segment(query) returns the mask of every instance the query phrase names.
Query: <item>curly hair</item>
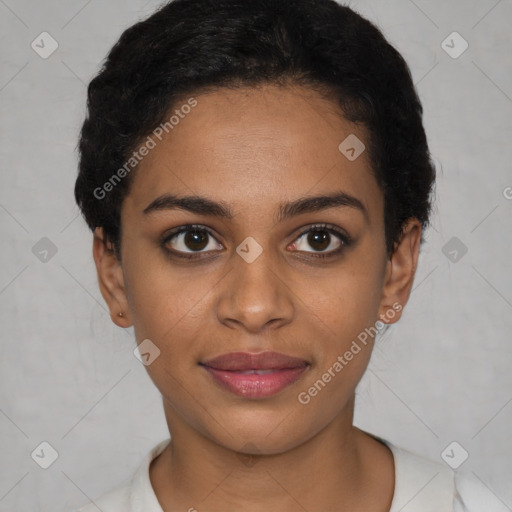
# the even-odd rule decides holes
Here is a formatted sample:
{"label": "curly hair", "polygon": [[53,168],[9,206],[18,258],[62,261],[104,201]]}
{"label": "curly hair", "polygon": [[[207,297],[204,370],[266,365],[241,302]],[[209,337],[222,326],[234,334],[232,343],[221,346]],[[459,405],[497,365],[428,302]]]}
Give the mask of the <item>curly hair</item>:
{"label": "curly hair", "polygon": [[136,171],[123,173],[124,178],[101,194],[97,192],[129,160],[142,141],[167,119],[174,106],[189,96],[221,88],[254,87],[264,84],[294,84],[307,86],[330,98],[341,108],[340,114],[350,121],[363,124],[368,134],[367,147],[373,173],[383,193],[385,234],[387,253],[391,256],[408,219],[415,216],[425,228],[429,221],[435,168],[430,156],[422,120],[423,111],[407,63],[376,26],[350,8],[330,0],[175,0],[163,5],[152,15],[125,30],[88,86],[87,113],[79,138],[79,171],[75,186],[75,199],[90,229],[102,226],[119,259],[121,230],[120,215],[122,201],[128,193]]}

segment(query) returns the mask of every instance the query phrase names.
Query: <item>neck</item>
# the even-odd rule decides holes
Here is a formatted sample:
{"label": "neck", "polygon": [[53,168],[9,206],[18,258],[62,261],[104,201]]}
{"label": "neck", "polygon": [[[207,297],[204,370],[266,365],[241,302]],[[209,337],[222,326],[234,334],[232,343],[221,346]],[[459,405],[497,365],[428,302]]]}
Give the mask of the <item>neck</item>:
{"label": "neck", "polygon": [[151,482],[164,512],[179,510],[218,511],[228,508],[254,512],[271,509],[284,512],[302,510],[313,512],[319,510],[388,511],[394,489],[394,472],[392,456],[388,448],[352,425],[354,400],[352,400],[344,414],[337,417],[321,431],[305,442],[282,453],[267,455],[244,455],[219,445],[184,423],[168,403],[163,402],[172,441],[152,463],[150,469]]}

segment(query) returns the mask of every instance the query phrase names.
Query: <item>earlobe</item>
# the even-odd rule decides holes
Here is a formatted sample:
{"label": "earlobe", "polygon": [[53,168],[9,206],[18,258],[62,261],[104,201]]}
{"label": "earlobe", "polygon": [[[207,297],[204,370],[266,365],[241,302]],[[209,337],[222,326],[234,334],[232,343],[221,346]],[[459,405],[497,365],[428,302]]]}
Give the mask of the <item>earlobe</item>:
{"label": "earlobe", "polygon": [[387,263],[385,281],[381,298],[379,317],[380,320],[388,324],[396,322],[401,316],[403,309],[408,301],[415,275],[419,253],[422,229],[421,224],[417,219],[411,218],[406,223],[402,232],[402,236],[396,245],[393,253]]}
{"label": "earlobe", "polygon": [[93,256],[95,263],[100,291],[109,309],[111,318],[114,323],[121,327],[126,328],[131,325],[128,303],[125,290],[122,267],[111,244],[106,238],[102,227],[97,227],[94,232],[93,245]]}

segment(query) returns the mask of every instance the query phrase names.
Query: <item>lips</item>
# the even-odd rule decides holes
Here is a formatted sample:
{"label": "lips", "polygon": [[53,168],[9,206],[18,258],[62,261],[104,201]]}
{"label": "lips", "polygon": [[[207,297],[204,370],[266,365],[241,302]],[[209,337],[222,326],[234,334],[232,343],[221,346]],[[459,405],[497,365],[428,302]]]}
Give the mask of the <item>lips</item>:
{"label": "lips", "polygon": [[295,368],[306,366],[308,363],[301,359],[274,352],[251,353],[249,352],[237,352],[235,353],[228,353],[206,361],[202,364],[218,370],[234,371],[267,370],[277,370]]}
{"label": "lips", "polygon": [[275,352],[250,353],[246,352],[237,352],[222,355],[206,361],[199,363],[221,387],[239,396],[255,399],[272,396],[299,379],[310,364],[306,361],[298,358]]}

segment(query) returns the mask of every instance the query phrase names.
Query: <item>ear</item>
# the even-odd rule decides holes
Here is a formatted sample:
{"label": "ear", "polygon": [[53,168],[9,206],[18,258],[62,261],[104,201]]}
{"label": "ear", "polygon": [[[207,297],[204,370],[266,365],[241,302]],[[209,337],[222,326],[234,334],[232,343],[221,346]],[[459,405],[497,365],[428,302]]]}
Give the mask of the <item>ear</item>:
{"label": "ear", "polygon": [[379,311],[379,319],[383,322],[388,324],[395,323],[401,317],[402,311],[408,301],[415,275],[419,253],[422,229],[421,224],[416,218],[410,218],[404,227],[400,240],[395,246],[394,251],[387,263],[384,282]]}
{"label": "ear", "polygon": [[[112,244],[106,238],[102,227],[97,227],[94,232],[93,245],[93,255],[96,267],[100,290],[103,297],[108,306],[110,313],[110,317],[115,324],[121,327],[126,328],[131,325],[130,313],[124,285],[124,278],[121,264],[114,251]],[[120,312],[124,316],[118,316]]]}

